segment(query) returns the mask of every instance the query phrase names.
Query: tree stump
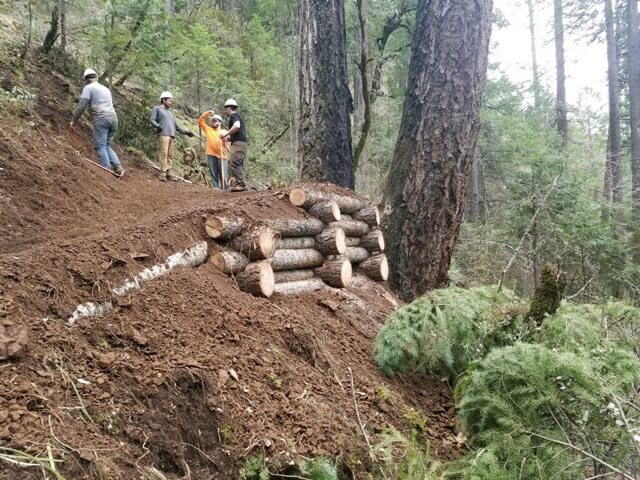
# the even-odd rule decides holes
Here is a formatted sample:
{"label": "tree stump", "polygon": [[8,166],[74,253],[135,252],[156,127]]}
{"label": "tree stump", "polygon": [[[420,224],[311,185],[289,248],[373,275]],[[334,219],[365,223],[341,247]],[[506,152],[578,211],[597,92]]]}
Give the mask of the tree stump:
{"label": "tree stump", "polygon": [[369,226],[365,223],[361,221],[357,220],[342,220],[338,222],[333,222],[329,224],[329,227],[339,227],[343,229],[347,236],[360,237],[364,236],[369,230]]}
{"label": "tree stump", "polygon": [[315,245],[317,250],[324,255],[338,255],[344,253],[346,246],[346,236],[344,230],[338,227],[332,227],[326,229],[315,237]]}
{"label": "tree stump", "polygon": [[244,255],[238,252],[231,250],[225,250],[218,252],[212,253],[209,258],[209,263],[211,263],[220,269],[224,273],[228,275],[235,274],[243,270],[250,263],[248,258]]}
{"label": "tree stump", "polygon": [[314,237],[289,237],[285,238],[281,238],[276,240],[276,249],[300,249],[315,248],[316,242]]}
{"label": "tree stump", "polygon": [[356,212],[352,215],[353,219],[359,220],[365,222],[371,227],[376,227],[380,226],[380,214],[379,210],[377,206],[372,204],[368,204],[361,209]]}
{"label": "tree stump", "polygon": [[270,258],[274,253],[276,245],[276,240],[274,231],[268,226],[263,225],[253,227],[243,232],[240,236],[233,238],[229,244],[231,248],[249,257],[251,260],[264,259]]}
{"label": "tree stump", "polygon": [[278,271],[274,272],[274,276],[276,284],[280,283],[307,280],[314,277],[314,273],[312,269],[295,269],[293,270],[288,270]]}
{"label": "tree stump", "polygon": [[291,189],[289,197],[291,203],[296,206],[300,206],[307,209],[316,203],[326,201],[332,200],[336,202],[343,213],[352,213],[362,209],[362,203],[359,199],[336,194],[307,189],[302,187],[296,187]]}
{"label": "tree stump", "polygon": [[360,246],[366,249],[370,252],[380,252],[384,251],[385,247],[384,237],[382,231],[378,229],[374,229],[369,232],[361,237],[360,238]]}
{"label": "tree stump", "polygon": [[208,236],[215,239],[222,238],[228,239],[240,233],[245,223],[245,219],[238,217],[234,218],[221,216],[209,216],[205,223],[205,229]]}
{"label": "tree stump", "polygon": [[314,218],[311,218],[302,220],[292,219],[276,219],[269,222],[270,226],[282,237],[298,237],[313,236],[322,232],[325,227],[324,223],[320,219]]}
{"label": "tree stump", "polygon": [[341,214],[340,209],[337,203],[332,200],[328,200],[330,201],[326,201],[313,204],[308,210],[309,214],[310,214],[318,218],[324,222],[327,223],[338,221],[341,219]]}
{"label": "tree stump", "polygon": [[311,278],[311,279],[299,281],[287,282],[276,284],[275,287],[274,292],[280,294],[298,294],[305,293],[313,291],[318,290],[326,286],[322,280],[318,278]]}
{"label": "tree stump", "polygon": [[361,247],[347,247],[343,255],[353,263],[359,263],[365,260],[370,256],[369,252],[365,249]]}
{"label": "tree stump", "polygon": [[245,269],[236,276],[237,283],[241,290],[252,294],[256,296],[269,297],[273,294],[275,283],[273,271],[268,261],[260,261],[258,262],[250,263]]}
{"label": "tree stump", "polygon": [[389,270],[388,262],[385,254],[378,254],[370,257],[360,263],[359,268],[370,278],[377,281],[384,281],[388,280]]}
{"label": "tree stump", "polygon": [[300,249],[296,250],[292,249],[288,250],[282,249],[284,250],[276,250],[273,256],[270,260],[271,265],[274,271],[308,268],[316,267],[322,265],[324,258],[320,252],[314,249]]}
{"label": "tree stump", "polygon": [[338,288],[344,288],[351,282],[352,274],[352,266],[350,260],[343,258],[339,258],[332,260],[326,260],[322,266],[314,269],[314,273],[330,286]]}

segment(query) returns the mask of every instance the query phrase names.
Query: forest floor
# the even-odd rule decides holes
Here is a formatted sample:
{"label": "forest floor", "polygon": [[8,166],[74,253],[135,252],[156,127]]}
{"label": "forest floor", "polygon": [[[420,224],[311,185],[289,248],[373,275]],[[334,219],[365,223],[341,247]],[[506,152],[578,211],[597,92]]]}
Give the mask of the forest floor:
{"label": "forest floor", "polygon": [[[0,427],[0,446],[43,455],[49,448],[65,478],[130,479],[160,471],[165,478],[233,479],[244,460],[262,452],[275,470],[300,457],[328,456],[337,461],[345,478],[368,467],[369,451],[354,409],[357,404],[364,429],[375,444],[378,433],[391,426],[408,433],[417,416],[425,420],[425,433],[435,457],[445,459],[458,456],[465,446],[456,443],[455,416],[449,385],[437,375],[389,379],[379,372],[371,357],[376,332],[398,303],[386,287],[359,276],[346,290],[328,289],[304,295],[261,298],[239,291],[234,282],[210,264],[176,269],[116,300],[116,308],[99,317],[79,319],[73,326],[66,321],[79,303],[114,299],[110,290],[145,268],[165,261],[168,256],[206,238],[203,219],[210,213],[240,215],[256,221],[276,217],[303,217],[302,211],[289,204],[286,190],[221,194],[201,186],[175,182],[162,183],[141,158],[116,148],[128,172],[119,180],[85,160],[96,160],[88,125],[70,131],[68,124],[78,91],[44,61],[22,65],[16,60],[0,65],[0,87],[10,92],[20,67],[23,87],[36,97],[18,102],[0,102]],[[0,460],[0,479],[43,478],[39,469],[13,467]]]}

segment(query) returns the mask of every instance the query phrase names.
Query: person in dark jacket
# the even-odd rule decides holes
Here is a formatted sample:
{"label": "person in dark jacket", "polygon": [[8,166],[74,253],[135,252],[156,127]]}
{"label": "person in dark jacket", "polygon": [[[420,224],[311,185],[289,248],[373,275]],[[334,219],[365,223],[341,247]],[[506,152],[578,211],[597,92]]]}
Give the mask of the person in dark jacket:
{"label": "person in dark jacket", "polygon": [[224,113],[229,119],[229,127],[226,135],[220,134],[221,138],[228,137],[231,145],[230,150],[230,176],[233,177],[235,185],[230,189],[233,191],[242,191],[247,190],[245,175],[244,163],[246,158],[248,145],[246,131],[244,121],[237,112],[238,105],[234,99],[230,98],[224,103]]}
{"label": "person in dark jacket", "polygon": [[175,140],[176,132],[192,137],[194,136],[193,132],[180,127],[173,114],[170,110],[173,105],[173,97],[170,92],[166,91],[160,95],[160,105],[155,106],[152,111],[150,119],[150,123],[156,130],[158,138],[158,154],[161,173],[160,178],[161,181],[172,180],[177,180],[171,173],[175,149]]}

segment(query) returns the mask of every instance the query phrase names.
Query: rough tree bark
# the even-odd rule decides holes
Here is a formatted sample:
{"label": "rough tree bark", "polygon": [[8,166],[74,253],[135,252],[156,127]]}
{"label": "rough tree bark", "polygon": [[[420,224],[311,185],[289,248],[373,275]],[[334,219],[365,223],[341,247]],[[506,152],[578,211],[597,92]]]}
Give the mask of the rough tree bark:
{"label": "rough tree bark", "polygon": [[387,250],[393,270],[391,281],[401,297],[408,301],[431,289],[448,284],[447,274],[454,246],[458,237],[473,156],[478,135],[480,99],[485,84],[492,4],[492,0],[419,0],[416,17],[416,28],[410,64],[408,84],[401,126],[393,161],[394,168],[388,178],[385,192],[386,202],[391,208],[385,223]]}
{"label": "rough tree bark", "polygon": [[556,96],[557,128],[561,140],[562,147],[566,146],[568,139],[568,130],[567,109],[565,79],[566,79],[565,70],[564,37],[563,12],[563,7],[562,0],[554,0],[554,27],[555,41],[556,63],[556,72],[557,92]]}
{"label": "rough tree bark", "polygon": [[640,218],[640,30],[637,0],[627,0],[628,34],[627,40],[628,44],[628,72],[630,115],[631,153],[632,189],[632,197],[636,218]]}
{"label": "rough tree bark", "polygon": [[614,26],[614,16],[612,0],[604,0],[607,53],[608,69],[609,124],[609,136],[607,156],[607,167],[612,193],[612,197],[613,203],[621,204],[623,200],[622,185],[622,174],[620,154],[621,146],[620,117],[620,104],[618,80],[618,68],[616,40]]}
{"label": "rough tree bark", "polygon": [[540,107],[541,103],[540,93],[539,72],[537,60],[536,38],[535,31],[535,23],[533,3],[532,0],[527,0],[528,13],[529,19],[529,29],[531,46],[532,64],[532,77],[533,75],[532,87],[534,95],[534,105],[537,111]]}
{"label": "rough tree bark", "polygon": [[300,0],[299,5],[299,43],[300,61],[299,74],[300,98],[299,151],[300,176],[303,181],[328,182],[351,188],[355,186],[351,133],[351,124],[352,100],[349,88],[346,58],[346,38],[344,8],[343,0]]}
{"label": "rough tree bark", "polygon": [[47,54],[53,47],[59,35],[60,9],[60,2],[55,1],[52,6],[50,27],[48,31],[45,36],[42,47],[42,51]]}
{"label": "rough tree bark", "polygon": [[371,126],[371,96],[369,82],[368,66],[370,62],[368,52],[368,40],[366,19],[368,14],[365,11],[367,7],[367,0],[356,0],[357,11],[358,15],[360,36],[360,59],[355,61],[360,76],[360,80],[362,88],[362,97],[364,105],[363,118],[360,133],[360,137],[355,147],[353,163],[353,169],[356,170],[365,147]]}

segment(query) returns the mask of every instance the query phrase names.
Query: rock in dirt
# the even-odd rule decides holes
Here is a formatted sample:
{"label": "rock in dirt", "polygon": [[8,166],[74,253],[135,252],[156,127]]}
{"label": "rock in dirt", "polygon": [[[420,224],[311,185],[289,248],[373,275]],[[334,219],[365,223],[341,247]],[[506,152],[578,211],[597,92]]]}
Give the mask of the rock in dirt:
{"label": "rock in dirt", "polygon": [[22,325],[17,325],[8,320],[5,320],[0,323],[0,360],[14,359],[18,358],[24,354],[28,341],[28,328]]}

